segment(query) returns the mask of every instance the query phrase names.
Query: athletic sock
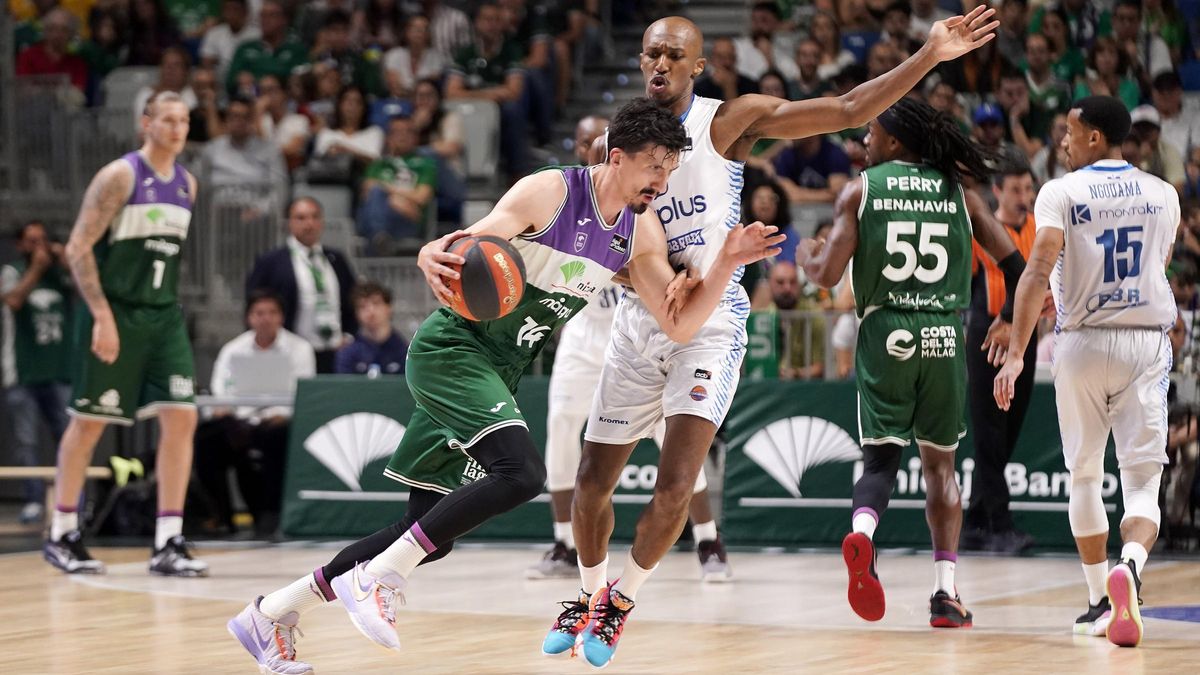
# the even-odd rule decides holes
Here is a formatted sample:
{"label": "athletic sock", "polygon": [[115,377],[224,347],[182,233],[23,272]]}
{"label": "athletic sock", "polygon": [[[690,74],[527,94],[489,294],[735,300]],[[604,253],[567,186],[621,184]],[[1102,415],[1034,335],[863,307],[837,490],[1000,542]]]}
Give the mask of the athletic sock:
{"label": "athletic sock", "polygon": [[51,540],[57,542],[68,532],[78,529],[78,514],[75,507],[65,507],[57,504],[52,517],[51,528]]}
{"label": "athletic sock", "polygon": [[1121,553],[1121,560],[1130,560],[1134,562],[1136,566],[1136,570],[1139,578],[1144,574],[1144,570],[1148,557],[1148,553],[1144,546],[1136,542],[1124,543]]}
{"label": "athletic sock", "polygon": [[1108,564],[1106,560],[1095,564],[1081,563],[1088,588],[1089,605],[1096,605],[1106,596],[1106,582],[1108,571]]}
{"label": "athletic sock", "polygon": [[182,511],[160,511],[156,520],[155,550],[160,550],[164,548],[169,540],[173,537],[181,534],[183,522]]}
{"label": "athletic sock", "polygon": [[583,591],[590,596],[602,588],[607,585],[607,566],[610,559],[606,556],[603,561],[596,565],[591,567],[586,567],[580,561],[579,566]]}
{"label": "athletic sock", "polygon": [[692,530],[693,537],[696,544],[708,541],[716,541],[718,534],[716,524],[714,520],[693,525]]}
{"label": "athletic sock", "polygon": [[952,597],[956,597],[957,593],[955,587],[955,571],[957,555],[953,552],[941,551],[935,551],[934,557],[935,585],[935,593],[940,590],[944,591]]}
{"label": "athletic sock", "polygon": [[[265,596],[259,604],[259,611],[276,622],[285,615],[291,612],[302,614],[334,598],[327,598],[318,579],[320,572],[319,568],[316,572],[308,574],[294,581],[288,585]],[[332,595],[332,590],[327,591]]]}
{"label": "athletic sock", "polygon": [[569,549],[575,550],[575,538],[574,540],[572,521],[554,522],[554,537],[557,542],[561,542]]}
{"label": "athletic sock", "polygon": [[418,523],[414,525],[398,540],[369,562],[366,567],[366,572],[377,579],[393,574],[406,579],[420,562],[436,548],[423,532]]}
{"label": "athletic sock", "polygon": [[657,564],[649,569],[642,568],[635,560],[631,549],[627,557],[626,563],[623,569],[621,578],[614,584],[613,588],[618,591],[625,597],[631,601],[635,601],[637,592],[657,567]]}
{"label": "athletic sock", "polygon": [[863,507],[855,511],[852,520],[852,531],[865,534],[869,538],[873,540],[873,535],[878,524],[878,516],[874,510],[868,507]]}

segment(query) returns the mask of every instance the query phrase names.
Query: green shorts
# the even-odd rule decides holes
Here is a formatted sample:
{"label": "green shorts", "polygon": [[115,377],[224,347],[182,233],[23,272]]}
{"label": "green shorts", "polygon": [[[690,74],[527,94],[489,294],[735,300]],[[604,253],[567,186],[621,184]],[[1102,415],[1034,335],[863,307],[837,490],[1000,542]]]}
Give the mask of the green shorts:
{"label": "green shorts", "polygon": [[856,372],[859,396],[860,443],[864,445],[896,444],[907,447],[914,438],[918,443],[932,446],[940,450],[953,451],[966,432],[965,410],[967,397],[963,326],[957,313],[911,312],[884,308],[871,313],[861,322],[856,351]]}
{"label": "green shorts", "polygon": [[386,476],[412,486],[446,493],[480,478],[486,473],[465,451],[491,432],[509,426],[528,428],[513,396],[525,364],[507,363],[490,355],[481,345],[466,322],[443,308],[430,316],[418,330],[408,350],[406,366],[406,381],[417,405],[399,445],[385,469]]}
{"label": "green shorts", "polygon": [[194,367],[192,350],[181,309],[176,305],[157,307],[113,304],[112,308],[120,341],[117,361],[111,364],[102,363],[91,351],[93,320],[85,307],[76,317],[76,352],[81,361],[76,371],[79,375],[74,382],[71,411],[74,415],[127,425],[132,424],[135,417],[142,418],[155,415],[161,406],[194,406]]}

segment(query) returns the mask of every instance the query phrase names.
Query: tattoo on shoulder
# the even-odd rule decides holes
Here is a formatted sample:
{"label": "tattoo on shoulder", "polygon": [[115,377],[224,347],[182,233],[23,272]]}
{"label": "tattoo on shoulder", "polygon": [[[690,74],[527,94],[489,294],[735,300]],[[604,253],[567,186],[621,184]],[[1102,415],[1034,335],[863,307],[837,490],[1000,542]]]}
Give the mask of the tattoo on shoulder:
{"label": "tattoo on shoulder", "polygon": [[108,227],[112,219],[125,204],[130,192],[132,175],[127,165],[120,159],[102,168],[94,178],[85,192],[73,234],[78,234],[90,241],[96,240]]}

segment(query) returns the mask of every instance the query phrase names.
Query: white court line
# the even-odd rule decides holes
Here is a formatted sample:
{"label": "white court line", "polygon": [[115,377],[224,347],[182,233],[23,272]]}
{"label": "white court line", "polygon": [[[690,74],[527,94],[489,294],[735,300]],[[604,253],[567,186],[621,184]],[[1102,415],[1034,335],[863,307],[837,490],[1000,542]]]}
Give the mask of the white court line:
{"label": "white court line", "polygon": [[[297,494],[300,499],[314,501],[384,502],[407,502],[409,498],[409,492],[369,491],[300,490]],[[649,494],[621,494],[612,496],[612,502],[616,504],[648,504],[653,496]],[[530,501],[536,503],[549,503],[551,498],[549,493],[542,493]]]}
{"label": "white court line", "polygon": [[[738,506],[763,508],[852,508],[852,500],[844,498],[767,498],[747,497],[738,499]],[[1068,512],[1068,502],[1048,502],[1012,501],[1009,508],[1014,511],[1039,512]],[[925,499],[894,499],[889,502],[889,508],[908,509],[925,509]],[[1106,512],[1115,513],[1115,504],[1105,504]]]}

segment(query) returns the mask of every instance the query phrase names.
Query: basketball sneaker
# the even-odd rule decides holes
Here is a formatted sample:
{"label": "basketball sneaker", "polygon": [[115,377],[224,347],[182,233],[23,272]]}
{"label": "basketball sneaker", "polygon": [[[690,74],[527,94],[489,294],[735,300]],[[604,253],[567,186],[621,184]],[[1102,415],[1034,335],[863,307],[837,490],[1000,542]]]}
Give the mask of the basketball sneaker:
{"label": "basketball sneaker", "polygon": [[578,600],[574,601],[562,601],[564,610],[555,621],[543,642],[542,651],[544,655],[553,657],[567,654],[571,657],[575,657],[577,643],[588,624],[590,619],[590,596],[581,589]]}
{"label": "basketball sneaker", "polygon": [[591,665],[598,668],[605,668],[611,661],[629,614],[634,607],[634,603],[610,585],[593,594],[590,602],[591,612],[591,622],[584,632],[582,641],[584,656]]}
{"label": "basketball sneaker", "polygon": [[965,608],[958,596],[951,597],[945,590],[939,590],[930,597],[930,623],[931,627],[948,628],[968,628],[972,627],[973,614]]}
{"label": "basketball sneaker", "polygon": [[45,560],[55,567],[69,574],[102,574],[106,571],[103,563],[92,558],[82,542],[82,533],[76,529],[65,533],[58,541],[48,540],[43,545],[43,556]]}
{"label": "basketball sneaker", "polygon": [[847,596],[849,604],[856,614],[866,621],[878,621],[884,616],[886,607],[884,591],[876,571],[876,550],[870,537],[863,533],[851,532],[842,541],[842,552],[849,576]]}
{"label": "basketball sneaker", "polygon": [[1107,639],[1115,645],[1123,647],[1137,647],[1143,636],[1143,625],[1140,615],[1140,588],[1141,584],[1134,561],[1124,559],[1110,570],[1106,582],[1106,590],[1112,606],[1111,616],[1106,632]]}
{"label": "basketball sneaker", "polygon": [[556,541],[553,547],[546,552],[541,560],[537,565],[527,568],[526,573],[526,578],[531,579],[570,578],[578,575],[577,558],[577,553],[575,549],[569,548],[561,541]]}
{"label": "basketball sneaker", "polygon": [[1078,635],[1084,635],[1096,637],[1105,637],[1111,617],[1111,607],[1109,599],[1106,595],[1096,605],[1089,605],[1088,611],[1077,618],[1074,623],[1073,632]]}
{"label": "basketball sneaker", "polygon": [[227,629],[257,661],[261,673],[276,675],[306,675],[314,672],[312,665],[296,660],[295,638],[300,632],[297,625],[300,614],[291,612],[283,616],[277,621],[266,616],[258,608],[264,596],[259,596],[255,601],[249,604],[236,616],[227,623]]}
{"label": "basketball sneaker", "polygon": [[208,567],[207,563],[193,558],[182,535],[176,535],[169,539],[164,547],[154,551],[149,563],[149,571],[154,574],[167,576],[190,577],[203,577],[208,576]]}
{"label": "basketball sneaker", "polygon": [[395,575],[389,575],[377,579],[366,572],[367,563],[363,562],[333,580],[331,586],[345,607],[355,627],[367,638],[387,649],[400,650],[400,642],[395,628],[397,604],[404,604],[403,590],[407,584],[405,579]]}
{"label": "basketball sneaker", "polygon": [[732,570],[727,560],[727,554],[722,541],[719,536],[713,541],[702,541],[697,544],[697,553],[701,568],[701,581],[718,583],[729,581],[732,577]]}

